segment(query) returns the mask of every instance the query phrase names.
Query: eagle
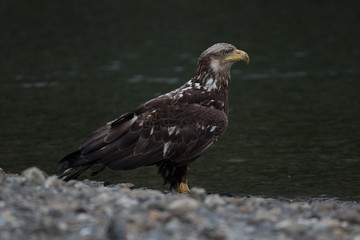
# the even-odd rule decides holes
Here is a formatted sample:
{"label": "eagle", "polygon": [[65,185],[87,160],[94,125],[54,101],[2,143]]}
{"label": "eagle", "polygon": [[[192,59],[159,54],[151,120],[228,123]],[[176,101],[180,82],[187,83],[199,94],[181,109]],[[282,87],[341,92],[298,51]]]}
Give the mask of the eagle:
{"label": "eagle", "polygon": [[158,166],[158,172],[164,180],[164,184],[170,184],[170,189],[176,188],[178,193],[190,193],[187,183],[187,175],[190,163],[196,159],[214,143],[225,131],[228,125],[228,114],[229,110],[228,93],[231,80],[230,69],[235,62],[242,61],[249,63],[249,57],[247,53],[238,49],[230,43],[217,43],[205,50],[198,59],[196,74],[193,78],[180,87],[168,93],[159,96],[141,104],[133,110],[123,114],[119,117],[93,132],[80,146],[78,150],[66,156],[59,162],[60,178],[66,181],[76,178],[85,171],[94,165],[100,165],[100,169],[92,173],[93,176],[107,167],[114,170],[129,170],[144,166],[154,165]]}

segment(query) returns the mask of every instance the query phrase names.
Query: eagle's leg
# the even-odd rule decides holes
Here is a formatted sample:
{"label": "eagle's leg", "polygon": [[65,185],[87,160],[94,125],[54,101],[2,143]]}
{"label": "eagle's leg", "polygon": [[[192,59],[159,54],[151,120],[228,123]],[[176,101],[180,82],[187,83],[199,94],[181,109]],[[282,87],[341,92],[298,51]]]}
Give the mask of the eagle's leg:
{"label": "eagle's leg", "polygon": [[178,166],[171,161],[163,161],[157,164],[158,168],[158,172],[159,172],[164,180],[164,184],[169,183],[170,183],[170,189],[177,187],[177,191],[179,194],[186,193],[190,193],[190,190],[187,184],[187,173],[189,168],[188,165],[182,165]]}
{"label": "eagle's leg", "polygon": [[187,194],[190,193],[190,190],[187,184],[187,174],[189,167],[187,166],[185,166],[184,169],[183,175],[184,174],[181,179],[181,181],[178,185],[177,192],[180,194],[185,194],[183,193]]}
{"label": "eagle's leg", "polygon": [[181,182],[178,187],[177,191],[179,194],[183,194],[186,193],[184,194],[190,193],[190,190],[186,182]]}

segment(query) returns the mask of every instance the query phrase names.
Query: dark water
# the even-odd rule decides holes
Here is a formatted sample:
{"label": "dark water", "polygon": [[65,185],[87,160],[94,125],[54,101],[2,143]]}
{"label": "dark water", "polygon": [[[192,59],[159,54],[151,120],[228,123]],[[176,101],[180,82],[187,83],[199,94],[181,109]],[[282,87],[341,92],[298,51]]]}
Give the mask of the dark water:
{"label": "dark water", "polygon": [[[228,42],[247,52],[251,59],[250,65],[238,64],[233,66],[230,102],[230,126],[220,141],[191,165],[189,184],[215,192],[231,192],[235,194],[286,197],[333,197],[343,199],[360,200],[360,57],[359,38],[360,8],[356,1],[324,1],[276,3],[268,1],[171,1],[166,2],[148,1],[133,1],[129,3],[113,1],[16,1],[5,0],[0,2],[0,60],[0,128],[0,167],[9,172],[19,172],[30,166],[38,166],[51,174],[56,173],[58,160],[75,149],[90,132],[148,99],[178,87],[191,78],[195,72],[197,56],[215,42]],[[136,186],[163,189],[161,180],[152,166],[128,172],[104,172],[97,179],[113,182],[133,182]]]}

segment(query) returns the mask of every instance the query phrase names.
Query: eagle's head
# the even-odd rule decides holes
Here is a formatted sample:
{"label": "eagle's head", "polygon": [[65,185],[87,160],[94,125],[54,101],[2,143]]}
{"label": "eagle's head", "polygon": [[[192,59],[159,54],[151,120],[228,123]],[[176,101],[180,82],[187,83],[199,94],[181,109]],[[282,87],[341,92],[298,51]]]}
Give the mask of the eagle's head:
{"label": "eagle's head", "polygon": [[204,51],[200,56],[198,60],[198,73],[206,71],[207,72],[211,71],[214,76],[225,76],[230,75],[230,71],[231,67],[235,62],[239,61],[243,61],[249,63],[250,60],[248,55],[246,52],[239,50],[231,44],[225,43],[218,43],[213,45]]}

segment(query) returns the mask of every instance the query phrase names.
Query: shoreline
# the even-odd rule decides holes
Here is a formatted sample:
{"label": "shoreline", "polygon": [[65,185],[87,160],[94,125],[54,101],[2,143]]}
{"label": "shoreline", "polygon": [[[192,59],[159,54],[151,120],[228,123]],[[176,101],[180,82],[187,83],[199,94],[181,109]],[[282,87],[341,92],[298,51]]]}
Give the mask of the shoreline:
{"label": "shoreline", "polygon": [[6,174],[0,170],[0,239],[185,239],[353,239],[360,240],[360,206],[357,202],[342,201],[334,199],[279,199],[256,197],[226,196],[215,194],[207,194],[205,189],[199,188],[192,188],[192,193],[181,195],[172,192],[164,193],[157,190],[139,188],[129,189],[129,184],[120,184],[104,186],[102,182],[97,182],[88,180],[63,182],[55,176],[48,176],[42,171],[37,168],[28,168],[21,175],[13,174]]}

